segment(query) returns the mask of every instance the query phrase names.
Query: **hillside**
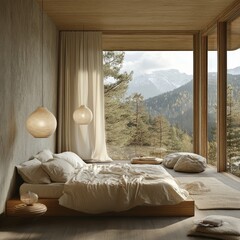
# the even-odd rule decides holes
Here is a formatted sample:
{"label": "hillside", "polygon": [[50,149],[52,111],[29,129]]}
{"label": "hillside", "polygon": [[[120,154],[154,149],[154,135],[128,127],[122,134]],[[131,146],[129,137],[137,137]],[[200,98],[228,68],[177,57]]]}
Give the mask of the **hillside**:
{"label": "hillside", "polygon": [[[177,125],[191,135],[193,130],[193,80],[184,85],[172,91],[164,93],[149,99],[145,100],[146,106],[150,115],[155,116],[160,114],[165,116],[171,123]],[[208,104],[209,111],[208,109],[209,133],[211,128],[215,126],[216,118],[217,87],[216,73],[209,73],[208,95],[208,99],[209,105]],[[236,75],[228,74],[228,84],[231,84],[233,87],[233,97],[236,98],[240,89],[240,75]]]}

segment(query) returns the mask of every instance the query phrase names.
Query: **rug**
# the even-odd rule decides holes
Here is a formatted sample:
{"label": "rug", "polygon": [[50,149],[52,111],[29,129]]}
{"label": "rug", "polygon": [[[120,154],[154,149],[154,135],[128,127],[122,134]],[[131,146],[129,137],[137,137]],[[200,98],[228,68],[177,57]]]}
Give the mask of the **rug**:
{"label": "rug", "polygon": [[209,177],[176,177],[181,187],[187,189],[189,192],[191,197],[195,202],[196,207],[201,210],[212,209],[240,209],[240,191],[237,190],[228,186],[215,178]]}

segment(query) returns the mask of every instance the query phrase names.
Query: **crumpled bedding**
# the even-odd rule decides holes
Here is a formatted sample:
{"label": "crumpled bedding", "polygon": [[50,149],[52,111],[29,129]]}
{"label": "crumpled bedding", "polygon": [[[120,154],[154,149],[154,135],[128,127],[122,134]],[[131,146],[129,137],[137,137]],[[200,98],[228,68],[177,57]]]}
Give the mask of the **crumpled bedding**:
{"label": "crumpled bedding", "polygon": [[154,165],[140,165],[124,164],[104,165],[90,164],[83,167],[64,185],[63,195],[59,198],[59,205],[79,211],[93,214],[116,211],[117,212],[127,210],[136,206],[145,205],[169,205],[179,203],[187,199],[189,193],[185,190],[180,188],[173,178],[163,167]]}

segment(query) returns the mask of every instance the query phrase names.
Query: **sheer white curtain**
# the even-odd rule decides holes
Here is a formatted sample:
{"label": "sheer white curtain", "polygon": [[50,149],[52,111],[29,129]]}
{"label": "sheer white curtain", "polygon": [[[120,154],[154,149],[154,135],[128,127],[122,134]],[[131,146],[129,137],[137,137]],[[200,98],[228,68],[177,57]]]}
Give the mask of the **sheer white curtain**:
{"label": "sheer white curtain", "polygon": [[[107,153],[106,147],[105,134],[104,100],[104,90],[102,68],[102,37],[100,32],[60,32],[60,55],[59,98],[58,143],[58,152],[67,151],[72,151],[76,153],[87,162],[102,162],[111,161]],[[83,104],[87,105],[92,110],[93,116],[92,122],[88,125],[77,125],[73,120],[73,113],[76,108]]]}

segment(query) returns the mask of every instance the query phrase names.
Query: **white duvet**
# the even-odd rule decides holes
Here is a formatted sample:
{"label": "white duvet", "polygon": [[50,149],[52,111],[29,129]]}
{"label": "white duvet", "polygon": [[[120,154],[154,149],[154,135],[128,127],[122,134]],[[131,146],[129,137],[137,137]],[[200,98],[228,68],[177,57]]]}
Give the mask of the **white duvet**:
{"label": "white duvet", "polygon": [[81,168],[72,179],[65,184],[63,194],[59,200],[59,204],[65,207],[84,212],[93,214],[98,213],[116,211],[123,211],[141,205],[169,205],[178,203],[185,200],[188,196],[188,192],[178,186],[173,177],[167,173],[165,169],[160,166],[154,165],[138,165],[126,164],[104,165],[90,164]]}

